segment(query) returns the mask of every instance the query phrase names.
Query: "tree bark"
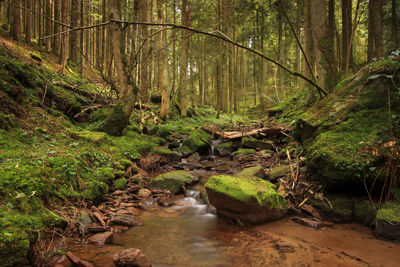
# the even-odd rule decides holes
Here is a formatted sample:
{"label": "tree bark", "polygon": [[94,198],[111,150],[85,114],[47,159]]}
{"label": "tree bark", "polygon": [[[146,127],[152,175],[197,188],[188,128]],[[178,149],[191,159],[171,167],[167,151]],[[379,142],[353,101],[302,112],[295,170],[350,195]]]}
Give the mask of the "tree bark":
{"label": "tree bark", "polygon": [[[79,38],[79,34],[76,30],[76,32],[71,32],[70,39],[70,57],[71,61],[75,63],[79,63],[79,52],[77,47]],[[78,26],[79,18],[79,10],[80,0],[71,0],[71,19],[70,23],[71,27],[76,27]]]}
{"label": "tree bark", "polygon": [[22,32],[21,19],[21,9],[15,6],[21,6],[21,0],[13,0],[13,4],[15,5],[17,5],[12,7],[12,18],[11,33],[12,37],[15,41],[19,41],[21,37]]}
{"label": "tree bark", "polygon": [[351,43],[349,47],[349,42],[351,37],[352,27],[352,0],[342,0],[342,54],[342,61],[341,59],[342,67],[341,65],[342,70],[346,70],[346,66],[348,50],[350,50],[350,64],[352,64],[352,45]]}
{"label": "tree bark", "polygon": [[[187,93],[187,77],[188,61],[188,57],[189,37],[187,36],[181,38],[180,71],[180,75],[179,98],[179,105],[182,117],[187,117],[187,101],[186,97]],[[182,8],[181,6],[182,14],[182,25],[189,26],[190,19],[189,18],[190,14],[189,7],[189,0],[182,0]],[[183,29],[182,34],[185,35],[191,34]]]}
{"label": "tree bark", "polygon": [[[52,38],[52,49],[53,53],[57,54],[60,50],[60,36],[56,36]],[[60,21],[60,6],[61,0],[54,0],[54,20],[59,21]],[[57,33],[60,31],[60,27],[59,24],[55,23],[54,24],[53,29],[54,29],[53,33]],[[82,33],[84,32],[82,31],[81,31]]]}
{"label": "tree bark", "polygon": [[[114,136],[120,136],[125,128],[129,123],[129,119],[136,101],[138,90],[138,88],[133,80],[132,73],[128,68],[127,62],[123,59],[126,57],[123,41],[123,37],[121,25],[114,22],[110,28],[110,37],[112,40],[112,55],[114,59],[114,63],[118,78],[120,90],[120,96],[116,105],[107,119],[99,126],[98,130],[102,131]],[[110,19],[120,20],[121,16],[121,1],[117,0],[109,0],[110,15]]]}
{"label": "tree bark", "polygon": [[[160,119],[168,119],[169,117],[170,103],[169,98],[170,100],[170,92],[169,87],[167,81],[167,76],[168,74],[167,69],[168,61],[166,48],[165,48],[167,40],[166,35],[166,30],[160,33],[158,41],[158,48],[159,52],[158,57],[158,90],[161,91],[161,102]],[[158,17],[158,21],[162,24],[164,20],[163,15],[163,0],[157,0],[157,5],[158,9],[157,11]],[[161,29],[164,27],[160,27],[160,31]]]}
{"label": "tree bark", "polygon": [[[31,28],[32,30],[32,14],[30,11],[26,11],[25,24],[25,41],[27,44],[31,44],[32,33]],[[31,8],[32,10],[32,0],[26,0],[26,8],[30,10]]]}
{"label": "tree bark", "polygon": [[397,7],[396,0],[392,0],[392,5],[391,24],[391,31],[392,45],[392,49],[398,49],[398,48],[400,41],[398,30],[397,13]]}
{"label": "tree bark", "polygon": [[[148,78],[149,64],[150,60],[148,59],[149,49],[149,40],[145,40],[148,38],[148,26],[142,26],[141,31],[141,41],[146,43],[143,44],[141,55],[140,68],[140,98],[142,102],[147,103],[148,99],[149,89],[149,76]],[[148,0],[138,0],[138,5],[139,21],[144,21],[144,22],[148,21],[148,10],[149,6],[148,4]]]}
{"label": "tree bark", "polygon": [[[45,35],[47,36],[51,35],[53,31],[52,30],[53,23],[50,20],[46,19],[46,23]],[[46,16],[50,17],[51,19],[52,15],[52,7],[51,2],[50,0],[46,0]],[[51,51],[51,38],[47,38],[45,41],[45,43],[46,51],[49,52]]]}
{"label": "tree bark", "polygon": [[[68,56],[68,34],[63,34],[61,37],[60,57],[60,64],[62,65],[61,70],[62,73],[67,64]],[[60,2],[62,2],[61,9],[61,19],[63,24],[68,24],[68,0],[64,0]],[[62,26],[62,31],[66,31],[67,30],[67,26]]]}

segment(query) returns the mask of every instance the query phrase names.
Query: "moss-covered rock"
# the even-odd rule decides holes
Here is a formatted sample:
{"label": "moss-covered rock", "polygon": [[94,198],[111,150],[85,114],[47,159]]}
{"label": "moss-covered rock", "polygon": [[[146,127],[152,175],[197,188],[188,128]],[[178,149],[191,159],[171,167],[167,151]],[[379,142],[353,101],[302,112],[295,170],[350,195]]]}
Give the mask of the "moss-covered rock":
{"label": "moss-covered rock", "polygon": [[184,140],[182,145],[185,147],[189,148],[191,152],[207,153],[208,151],[209,146],[208,141],[211,135],[203,130],[201,129],[197,129],[190,134],[187,139]]}
{"label": "moss-covered rock", "polygon": [[265,150],[271,150],[274,148],[273,143],[274,142],[270,141],[261,140],[251,137],[243,137],[241,142],[244,147],[249,148]]}
{"label": "moss-covered rock", "polygon": [[215,148],[215,149],[221,157],[222,156],[227,156],[233,152],[234,150],[234,143],[231,141],[227,141],[229,142],[225,142],[218,144]]}
{"label": "moss-covered rock", "polygon": [[181,157],[178,152],[174,151],[171,150],[165,147],[159,147],[155,149],[154,148],[153,152],[159,155],[163,156],[170,162],[176,162],[181,160]]}
{"label": "moss-covered rock", "polygon": [[377,212],[375,206],[368,200],[359,200],[354,202],[354,220],[358,223],[368,226],[372,226],[374,222],[376,217]]}
{"label": "moss-covered rock", "polygon": [[106,142],[107,138],[107,137],[106,133],[102,132],[96,132],[84,131],[82,132],[72,132],[71,134],[73,138],[78,139],[84,140],[90,142],[97,144],[100,144]]}
{"label": "moss-covered rock", "polygon": [[376,218],[375,227],[375,234],[380,238],[392,241],[400,242],[400,203],[393,201],[384,203],[381,208],[378,210]]}
{"label": "moss-covered rock", "polygon": [[268,174],[269,179],[274,180],[274,179],[288,175],[290,172],[290,166],[288,165],[280,165],[282,166],[278,166],[271,169]]}
{"label": "moss-covered rock", "polygon": [[249,167],[242,170],[238,175],[239,176],[247,178],[257,177],[262,179],[265,178],[265,172],[263,167],[259,165],[257,166]]}
{"label": "moss-covered rock", "polygon": [[116,179],[114,182],[114,189],[119,190],[124,189],[127,184],[127,179],[125,178],[118,178],[120,179]]}
{"label": "moss-covered rock", "polygon": [[232,155],[237,156],[247,155],[251,154],[255,154],[256,152],[256,150],[254,149],[240,149],[232,153]]}
{"label": "moss-covered rock", "polygon": [[285,215],[288,207],[285,199],[277,193],[273,184],[267,181],[254,177],[246,177],[240,176],[236,177],[227,175],[220,175],[216,176],[211,176],[205,185],[210,203],[215,206],[219,215],[225,216],[230,218],[237,219],[241,222],[253,224],[259,224],[278,219]]}
{"label": "moss-covered rock", "polygon": [[194,178],[194,176],[187,172],[183,170],[179,170],[181,171],[177,171],[169,172],[159,175],[151,180],[150,186],[153,188],[161,189],[165,190],[169,190],[172,194],[176,194],[180,192],[182,187],[186,183],[190,183]]}

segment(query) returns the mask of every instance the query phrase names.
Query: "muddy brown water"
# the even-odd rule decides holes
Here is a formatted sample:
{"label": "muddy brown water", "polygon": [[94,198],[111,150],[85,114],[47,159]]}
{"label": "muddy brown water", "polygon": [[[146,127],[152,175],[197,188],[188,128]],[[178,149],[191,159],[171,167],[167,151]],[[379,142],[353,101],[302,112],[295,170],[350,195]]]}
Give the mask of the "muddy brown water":
{"label": "muddy brown water", "polygon": [[137,218],[145,225],[140,227],[134,227],[122,233],[115,233],[113,243],[102,247],[98,247],[88,244],[76,244],[69,249],[80,257],[87,260],[100,267],[113,266],[111,258],[113,253],[122,249],[132,247],[141,249],[148,257],[154,267],[181,266],[325,266],[399,266],[400,252],[400,244],[378,240],[374,237],[370,228],[355,224],[347,224],[335,225],[331,228],[324,228],[316,230],[297,224],[288,217],[265,225],[248,228],[242,228],[228,224],[226,221],[209,212],[207,206],[197,199],[196,195],[193,191],[191,196],[177,200],[174,206],[161,209],[155,212],[145,212]]}

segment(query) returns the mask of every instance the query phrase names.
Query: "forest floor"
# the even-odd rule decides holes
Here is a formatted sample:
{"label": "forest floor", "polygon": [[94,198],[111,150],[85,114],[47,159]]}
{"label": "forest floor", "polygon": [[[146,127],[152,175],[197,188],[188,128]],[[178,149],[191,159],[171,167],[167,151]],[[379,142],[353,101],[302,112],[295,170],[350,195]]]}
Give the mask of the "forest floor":
{"label": "forest floor", "polygon": [[[0,261],[6,267],[21,262],[36,265],[64,262],[78,260],[66,251],[71,242],[109,242],[111,235],[118,240],[119,232],[136,229],[142,215],[150,212],[167,217],[181,215],[174,213],[166,215],[165,209],[184,196],[173,197],[170,191],[154,189],[150,186],[152,179],[160,174],[178,170],[185,170],[195,177],[189,187],[200,192],[205,203],[204,185],[210,175],[219,174],[233,175],[247,167],[261,166],[267,178],[277,184],[278,191],[288,199],[292,214],[304,218],[296,221],[308,225],[303,226],[286,218],[266,226],[247,230],[224,223],[222,227],[233,231],[229,233],[217,230],[212,239],[229,245],[232,253],[245,253],[247,262],[256,265],[263,259],[265,247],[274,249],[274,253],[268,255],[271,265],[281,261],[288,265],[311,263],[300,259],[313,256],[313,263],[324,265],[333,262],[343,265],[378,265],[379,260],[392,266],[391,258],[384,253],[385,249],[395,256],[399,251],[399,246],[372,240],[371,230],[362,229],[356,239],[360,241],[367,239],[373,244],[368,248],[383,256],[375,258],[366,250],[357,251],[347,246],[346,251],[338,249],[356,234],[345,227],[333,225],[326,220],[340,222],[359,221],[372,226],[377,210],[370,211],[370,203],[357,218],[357,207],[369,202],[368,197],[355,188],[350,196],[324,194],[325,186],[337,189],[359,187],[361,179],[354,178],[366,169],[376,173],[390,150],[397,147],[389,133],[385,101],[387,94],[377,98],[375,93],[379,89],[374,82],[386,77],[355,78],[356,85],[342,84],[335,94],[309,109],[298,107],[304,104],[304,96],[297,96],[267,111],[277,117],[271,118],[260,112],[258,118],[223,113],[218,119],[214,108],[204,107],[189,110],[187,118],[179,118],[177,109],[173,107],[171,120],[163,122],[156,115],[159,111],[159,102],[135,108],[130,124],[120,138],[93,131],[108,115],[115,100],[113,94],[104,94],[104,89],[95,72],[85,70],[84,76],[92,80],[82,79],[72,67],[59,74],[60,66],[54,56],[29,46],[17,45],[6,38],[0,38],[0,60]],[[273,130],[267,135],[262,131],[251,137],[221,140],[217,137],[223,132],[237,131],[242,133],[265,128]],[[332,246],[323,246],[323,233],[330,236],[334,230],[346,236]],[[253,243],[256,239],[266,246],[254,246],[247,255],[241,245]],[[309,240],[307,236],[291,236],[292,230],[315,235],[315,240]],[[398,104],[394,103],[391,111],[393,116],[398,114]],[[106,258],[110,260],[110,251],[102,251]],[[317,179],[305,179],[306,172]],[[85,254],[74,250],[75,254],[84,258]],[[386,74],[386,63],[380,73]],[[360,90],[360,85],[371,90]],[[392,118],[394,124],[400,116]],[[107,233],[98,237],[97,232]],[[116,248],[108,244],[105,248]]]}

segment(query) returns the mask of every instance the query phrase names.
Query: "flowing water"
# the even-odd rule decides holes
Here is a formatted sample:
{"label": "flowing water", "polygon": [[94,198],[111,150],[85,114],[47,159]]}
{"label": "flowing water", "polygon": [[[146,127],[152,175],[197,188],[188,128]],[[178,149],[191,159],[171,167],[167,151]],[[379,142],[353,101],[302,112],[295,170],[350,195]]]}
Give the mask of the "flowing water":
{"label": "flowing water", "polygon": [[272,223],[251,228],[242,228],[230,225],[225,220],[218,218],[200,199],[197,191],[189,191],[186,197],[177,199],[174,206],[163,208],[153,213],[143,213],[138,219],[145,224],[140,227],[134,227],[122,233],[115,233],[113,243],[104,247],[97,247],[87,244],[80,244],[72,247],[71,251],[82,258],[90,261],[97,266],[113,266],[111,259],[113,253],[122,249],[132,247],[141,249],[147,256],[155,267],[168,266],[316,266],[398,266],[400,251],[400,244],[392,243],[378,240],[371,234],[371,229],[357,224],[336,225],[332,228],[326,228],[315,230],[295,223],[288,217]]}

